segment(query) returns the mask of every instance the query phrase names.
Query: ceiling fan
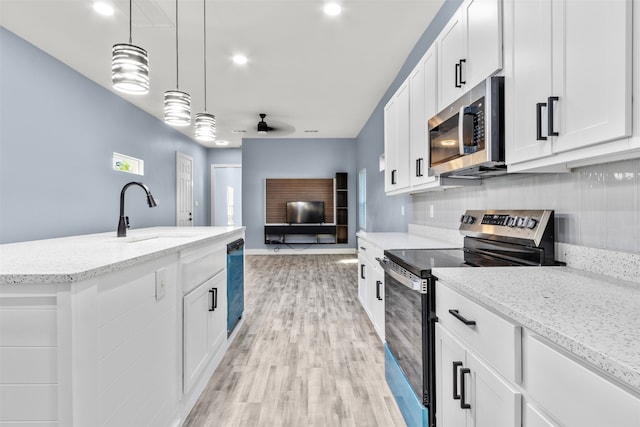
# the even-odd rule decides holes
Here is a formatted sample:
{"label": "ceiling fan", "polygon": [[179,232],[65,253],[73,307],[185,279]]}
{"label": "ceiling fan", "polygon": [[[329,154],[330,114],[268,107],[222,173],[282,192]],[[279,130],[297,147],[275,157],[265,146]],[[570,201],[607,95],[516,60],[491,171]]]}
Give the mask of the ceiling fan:
{"label": "ceiling fan", "polygon": [[257,133],[260,135],[267,135],[267,132],[276,130],[276,129],[269,126],[264,120],[266,116],[266,114],[262,113],[259,114],[260,120],[257,125]]}

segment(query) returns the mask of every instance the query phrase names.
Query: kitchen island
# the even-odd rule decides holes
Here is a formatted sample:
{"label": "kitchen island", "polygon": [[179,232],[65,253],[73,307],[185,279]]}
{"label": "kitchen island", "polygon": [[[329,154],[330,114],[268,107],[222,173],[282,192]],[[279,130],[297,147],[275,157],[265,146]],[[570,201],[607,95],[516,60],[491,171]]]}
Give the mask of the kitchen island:
{"label": "kitchen island", "polygon": [[118,238],[114,232],[0,245],[0,423],[33,422],[40,426],[139,425],[178,426],[189,412],[227,348],[226,289],[226,244],[244,236],[244,227],[157,227],[129,231],[128,237]]}

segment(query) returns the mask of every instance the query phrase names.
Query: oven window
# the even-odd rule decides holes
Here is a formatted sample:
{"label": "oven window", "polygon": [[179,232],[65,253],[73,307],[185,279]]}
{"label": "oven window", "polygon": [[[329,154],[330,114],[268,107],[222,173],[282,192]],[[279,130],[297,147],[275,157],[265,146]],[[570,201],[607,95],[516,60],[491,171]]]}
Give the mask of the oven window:
{"label": "oven window", "polygon": [[426,387],[425,368],[425,360],[423,356],[424,343],[422,310],[423,297],[426,301],[426,296],[410,289],[399,283],[389,275],[385,273],[385,339],[389,348],[409,381],[417,397],[426,405],[428,400]]}

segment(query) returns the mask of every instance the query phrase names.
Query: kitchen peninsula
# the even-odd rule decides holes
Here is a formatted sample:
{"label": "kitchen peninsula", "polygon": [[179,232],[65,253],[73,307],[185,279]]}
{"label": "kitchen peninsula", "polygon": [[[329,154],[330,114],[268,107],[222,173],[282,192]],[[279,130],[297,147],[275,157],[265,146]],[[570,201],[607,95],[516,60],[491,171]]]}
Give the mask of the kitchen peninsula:
{"label": "kitchen peninsula", "polygon": [[[157,227],[129,231],[127,238],[118,238],[113,232],[0,245],[0,412],[4,417],[0,421],[37,422],[42,426],[132,425],[178,425],[186,417],[227,348],[226,289],[226,244],[244,237],[244,227]],[[201,298],[193,298],[204,286],[206,290]],[[209,304],[213,297],[218,304]]]}

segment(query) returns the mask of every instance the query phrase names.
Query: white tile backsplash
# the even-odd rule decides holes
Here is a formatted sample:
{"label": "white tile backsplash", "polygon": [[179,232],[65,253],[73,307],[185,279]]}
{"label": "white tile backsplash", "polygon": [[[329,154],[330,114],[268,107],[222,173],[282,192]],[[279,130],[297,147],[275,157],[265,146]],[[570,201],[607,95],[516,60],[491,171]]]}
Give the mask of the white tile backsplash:
{"label": "white tile backsplash", "polygon": [[[464,187],[438,192],[423,193],[412,196],[412,222],[421,225],[457,229],[459,217],[467,209],[555,209],[557,242],[624,252],[640,253],[640,159],[578,168],[569,173],[557,174],[514,174],[484,180],[481,187]],[[434,205],[434,218],[429,218],[429,207]]]}

